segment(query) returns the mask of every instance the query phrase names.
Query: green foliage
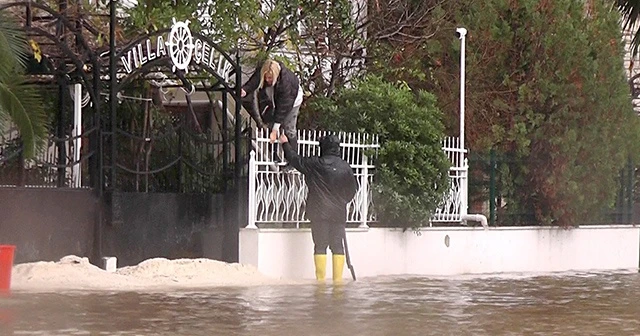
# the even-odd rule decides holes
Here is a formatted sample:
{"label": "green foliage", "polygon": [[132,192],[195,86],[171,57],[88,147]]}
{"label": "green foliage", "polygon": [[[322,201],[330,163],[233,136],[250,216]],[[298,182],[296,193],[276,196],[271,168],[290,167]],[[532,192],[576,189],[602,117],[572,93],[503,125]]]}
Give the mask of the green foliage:
{"label": "green foliage", "polygon": [[[622,62],[620,16],[612,4],[576,0],[538,1],[533,0],[443,1],[377,1],[367,9],[372,13],[366,20],[354,20],[347,14],[354,11],[349,0],[333,2],[335,6],[323,7],[326,2],[313,0],[279,1],[244,0],[240,5],[230,1],[214,1],[205,6],[193,0],[177,2],[185,11],[168,7],[170,0],[160,0],[160,13],[151,13],[151,6],[138,6],[130,31],[145,30],[151,22],[160,28],[169,26],[172,16],[179,20],[200,18],[202,29],[225,48],[241,45],[245,64],[255,64],[255,59],[268,55],[282,57],[281,50],[287,48],[295,53],[285,55],[301,77],[306,92],[310,95],[300,114],[300,127],[322,126],[337,129],[366,130],[388,138],[391,125],[399,129],[403,124],[390,121],[388,98],[375,104],[356,97],[348,99],[350,90],[343,90],[335,100],[328,100],[337,89],[346,87],[358,68],[349,61],[357,59],[362,47],[367,47],[367,69],[392,82],[403,81],[416,92],[424,90],[435,94],[448,134],[457,134],[458,118],[460,41],[452,35],[457,26],[467,27],[466,140],[472,153],[494,148],[508,160],[500,164],[500,181],[508,212],[534,214],[536,222],[542,224],[575,225],[591,217],[614,200],[618,173],[628,158],[640,152],[637,147],[639,131],[638,119],[632,110]],[[358,26],[368,21],[366,40]],[[409,125],[418,125],[429,118],[415,118]],[[389,150],[403,148],[390,142]],[[397,169],[388,162],[384,169]],[[403,199],[397,198],[393,204],[402,204]],[[401,214],[402,207],[398,206],[393,210]],[[312,56],[302,58],[303,51]],[[343,110],[347,105],[352,112]]]}
{"label": "green foliage", "polygon": [[27,84],[24,74],[27,56],[25,51],[27,46],[25,34],[6,13],[0,13],[0,133],[10,121],[17,127],[22,141],[24,158],[32,158],[40,147],[45,143],[46,131],[46,116],[41,99],[33,85]]}
{"label": "green foliage", "polygon": [[413,92],[405,83],[391,84],[376,76],[368,76],[362,80],[356,82],[353,89],[345,89],[338,91],[334,99],[318,98],[310,104],[310,108],[317,110],[320,115],[319,125],[323,128],[338,131],[363,132],[379,135],[381,144],[377,160],[376,180],[374,184],[374,198],[379,220],[386,225],[409,227],[420,227],[428,222],[433,211],[438,206],[449,187],[447,174],[450,163],[442,150],[443,128],[440,112],[436,105],[436,97],[424,91]]}
{"label": "green foliage", "polygon": [[199,15],[199,11],[202,1],[190,0],[177,1],[175,6],[172,0],[140,0],[137,5],[131,7],[127,4],[119,3],[126,14],[123,19],[122,23],[125,33],[129,37],[136,37],[142,33],[147,33],[171,27],[173,20],[179,21],[190,20],[189,28],[195,31],[201,31],[201,24]]}
{"label": "green foliage", "polygon": [[[612,4],[574,0],[540,1],[529,0],[521,1],[492,0],[471,2],[467,9],[459,8],[456,12],[456,25],[466,27],[469,31],[467,42],[467,139],[472,151],[483,151],[493,147],[511,159],[500,169],[506,171],[504,184],[508,212],[532,213],[539,224],[576,225],[598,214],[603,207],[612,203],[616,193],[618,173],[630,157],[636,157],[639,131],[638,116],[633,112],[624,71],[619,12],[612,10]],[[451,75],[458,72],[459,40],[444,31],[429,44],[443,46],[426,57],[440,61],[441,66],[431,67],[428,71],[433,77],[431,85],[443,106],[451,106],[458,98],[458,88],[450,84],[457,79]],[[455,127],[457,110],[451,108],[446,110],[452,118],[451,128]]]}
{"label": "green foliage", "polygon": [[[308,0],[277,1],[273,0],[217,1],[205,2],[194,0],[177,1],[175,6],[171,0],[144,0],[134,7],[121,4],[124,14],[122,24],[125,39],[133,38],[140,34],[170,27],[174,18],[180,22],[188,18],[192,30],[201,32],[209,37],[224,49],[231,51],[239,50],[247,74],[253,70],[255,65],[267,57],[273,57],[286,63],[288,67],[298,74],[307,95],[321,95],[330,96],[335,88],[343,86],[347,82],[350,75],[363,67],[363,48],[367,42],[364,38],[362,25],[365,21],[364,8],[356,8],[353,1],[347,0],[324,1]],[[327,77],[320,76],[320,71],[327,71],[330,67]]]}

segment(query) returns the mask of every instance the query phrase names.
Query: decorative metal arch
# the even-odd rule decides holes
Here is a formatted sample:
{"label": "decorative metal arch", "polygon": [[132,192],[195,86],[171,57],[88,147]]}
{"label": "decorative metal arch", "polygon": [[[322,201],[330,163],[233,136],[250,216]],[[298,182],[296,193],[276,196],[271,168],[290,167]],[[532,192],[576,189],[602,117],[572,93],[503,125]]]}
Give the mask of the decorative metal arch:
{"label": "decorative metal arch", "polygon": [[[123,137],[135,141],[140,141],[142,137],[120,128],[115,121],[118,117],[118,94],[123,91],[135,80],[143,79],[147,74],[161,72],[169,75],[167,79],[182,83],[185,93],[196,86],[188,81],[194,79],[186,77],[186,72],[209,75],[198,79],[209,81],[215,79],[215,83],[206,83],[205,91],[219,91],[223,93],[222,99],[223,111],[227,110],[227,94],[235,101],[235,120],[240,120],[241,99],[240,95],[241,73],[238,54],[235,59],[208,37],[196,32],[187,31],[190,37],[203,45],[207,45],[212,54],[215,50],[216,61],[221,60],[225,63],[225,76],[218,73],[218,67],[211,67],[211,63],[189,61],[189,64],[176,65],[166,49],[162,56],[141,58],[146,47],[146,56],[157,50],[159,44],[170,40],[172,28],[168,28],[142,35],[126,43],[123,47],[116,49],[114,44],[110,43],[110,49],[100,55],[109,57],[110,99],[110,119],[107,131],[111,139],[106,142],[113,144],[118,143],[117,137]],[[183,167],[202,176],[208,174],[188,159],[181,150],[165,162],[154,167],[149,167],[144,171],[134,170],[124,162],[119,162],[117,150],[111,147],[110,155],[104,158],[106,171],[100,176],[108,176],[107,184],[113,191],[118,189],[118,171],[146,178],[150,175],[159,173],[167,174],[169,169],[177,169],[180,176]],[[228,132],[227,114],[223,112],[222,140],[213,138],[203,139],[184,132],[183,125],[175,127],[180,133],[178,146],[180,149],[184,141],[205,146],[223,145],[223,156],[221,160],[225,172],[229,166],[228,157],[230,153]],[[233,174],[237,182],[241,175],[243,164],[242,127],[241,122],[236,122],[234,130],[235,135],[234,140],[236,162]],[[157,135],[144,141],[153,141],[158,138],[166,138],[166,134]],[[187,103],[193,113],[190,99],[187,93]],[[113,3],[110,8],[113,15],[115,9]],[[186,23],[176,22],[184,28]],[[122,62],[123,58],[127,60],[127,66]],[[110,30],[114,34],[113,25]],[[189,57],[193,56],[193,50]]]}
{"label": "decorative metal arch", "polygon": [[[122,78],[117,84],[117,90],[121,90],[132,80],[143,74],[149,73],[152,68],[158,66],[168,66],[171,62],[170,57],[166,56],[162,58],[157,58],[144,64],[140,67],[136,67],[133,71],[123,76],[118,76]],[[192,36],[201,40],[218,53],[231,68],[229,72],[230,76],[240,72],[240,66],[238,57],[234,60],[231,56],[216,43],[208,37],[198,32],[191,32]],[[154,37],[157,37],[170,32],[172,28],[167,28],[143,35],[129,42],[114,55],[116,63],[143,42]],[[229,82],[216,71],[210,67],[199,64],[193,65],[190,67],[206,71],[218,81],[210,86],[222,85],[226,91],[232,93],[235,88],[235,84],[240,82],[234,79],[233,84]],[[122,65],[117,70],[118,73],[122,73]]]}
{"label": "decorative metal arch", "polygon": [[[151,73],[153,68],[164,68],[170,71],[172,63],[169,59],[161,58],[145,63],[142,67],[138,68],[120,80],[114,87],[117,91],[121,91],[134,80],[142,77],[147,74]],[[222,86],[225,91],[233,94],[236,86],[228,82],[214,70],[205,66],[196,66],[192,68],[203,70],[214,77],[217,81],[213,83],[209,83],[209,87],[215,87]],[[184,75],[177,72],[175,80],[181,80],[186,88],[190,85],[184,82]],[[235,69],[231,74],[235,75]]]}

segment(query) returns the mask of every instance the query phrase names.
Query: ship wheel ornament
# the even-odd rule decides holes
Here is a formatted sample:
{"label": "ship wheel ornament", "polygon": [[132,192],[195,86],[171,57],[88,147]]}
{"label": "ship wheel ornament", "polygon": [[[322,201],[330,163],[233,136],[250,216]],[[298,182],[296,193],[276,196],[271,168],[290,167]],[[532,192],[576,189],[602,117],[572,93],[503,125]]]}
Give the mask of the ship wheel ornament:
{"label": "ship wheel ornament", "polygon": [[176,72],[176,69],[188,72],[188,67],[191,61],[194,47],[193,40],[189,27],[188,28],[189,20],[183,21],[185,22],[177,21],[173,17],[173,25],[168,37],[168,41],[165,43],[168,48],[169,55],[173,63],[173,67],[172,71]]}

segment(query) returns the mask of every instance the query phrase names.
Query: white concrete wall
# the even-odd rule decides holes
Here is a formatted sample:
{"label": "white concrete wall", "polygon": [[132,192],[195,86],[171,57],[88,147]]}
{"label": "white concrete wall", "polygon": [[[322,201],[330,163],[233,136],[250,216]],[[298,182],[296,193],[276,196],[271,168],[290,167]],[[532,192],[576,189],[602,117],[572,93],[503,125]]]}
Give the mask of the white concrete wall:
{"label": "white concrete wall", "polygon": [[[631,269],[638,269],[640,256],[640,227],[626,226],[586,226],[569,230],[550,227],[511,227],[483,229],[479,228],[424,228],[418,233],[387,228],[351,229],[346,232],[352,263],[358,277],[385,275],[427,275],[431,276],[515,272],[544,272]],[[242,229],[240,233],[240,262],[255,265],[263,273],[271,276],[294,279],[314,279],[313,247],[309,229]],[[344,277],[349,278],[350,274],[345,266]],[[329,263],[327,278],[331,277]],[[449,245],[444,244],[448,235]]]}

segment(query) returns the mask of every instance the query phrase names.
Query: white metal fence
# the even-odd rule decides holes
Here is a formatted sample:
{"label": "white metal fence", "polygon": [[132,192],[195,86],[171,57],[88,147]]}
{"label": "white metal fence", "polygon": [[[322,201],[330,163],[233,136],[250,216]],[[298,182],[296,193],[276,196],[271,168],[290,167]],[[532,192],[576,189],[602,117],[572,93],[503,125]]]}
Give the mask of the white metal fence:
{"label": "white metal fence", "polygon": [[[82,138],[78,137],[74,139],[71,136],[64,140],[55,140],[54,135],[50,135],[46,146],[42,151],[37,152],[35,157],[31,159],[23,161],[19,158],[19,149],[17,144],[20,137],[19,132],[14,128],[0,133],[0,167],[7,164],[22,165],[24,169],[38,177],[34,180],[28,179],[24,186],[29,187],[58,187],[59,169],[64,169],[62,185],[73,188],[82,188],[87,186],[83,184],[81,173],[82,164],[81,159],[81,151],[80,147]],[[3,182],[0,186],[7,187],[12,187],[16,186],[14,179],[10,176],[3,176]],[[65,156],[63,161],[60,157],[60,145]],[[68,166],[66,167],[57,168],[62,165]],[[12,181],[7,183],[5,179]]]}
{"label": "white metal fence", "polygon": [[[279,159],[285,160],[280,144],[270,144],[268,130],[260,129],[255,132],[249,166],[249,221],[248,228],[255,228],[259,225],[270,224],[293,224],[297,227],[308,221],[305,216],[306,197],[308,190],[303,176],[295,170],[283,171],[284,163],[278,163]],[[370,186],[373,181],[376,154],[380,146],[377,136],[359,133],[337,133],[341,141],[342,157],[353,167],[358,183],[358,190],[353,200],[348,204],[346,222],[351,223],[358,223],[360,227],[368,227],[368,223],[375,221],[371,190]],[[466,151],[459,148],[459,139],[454,137],[444,139],[443,149],[451,161],[452,165],[449,172],[450,189],[444,198],[442,203],[431,218],[431,222],[461,222],[461,213],[466,213],[467,191],[467,174]],[[302,156],[313,156],[321,154],[318,141],[326,132],[298,130],[298,153]]]}
{"label": "white metal fence", "polygon": [[[276,143],[270,144],[267,130],[260,129],[256,131],[249,166],[249,227],[256,227],[256,224],[275,223],[294,223],[298,228],[301,223],[309,221],[305,218],[305,210],[306,198],[308,190],[303,176],[295,170],[282,171],[284,163],[278,163],[279,159],[285,160],[280,144]],[[354,198],[347,206],[347,223],[359,223],[361,227],[366,227],[368,222],[375,220],[372,208],[370,184],[373,180],[375,154],[379,148],[378,137],[366,134],[350,133],[336,133],[341,140],[342,158],[348,162],[354,170],[358,183],[358,189]],[[299,130],[298,135],[298,153],[302,156],[315,156],[320,154],[319,139],[328,133],[322,132]]]}
{"label": "white metal fence", "polygon": [[466,156],[467,150],[460,148],[460,139],[457,137],[446,137],[443,142],[443,150],[451,162],[451,166],[449,170],[449,190],[445,195],[441,205],[436,210],[430,222],[460,222],[462,213],[466,213],[467,205],[468,184],[467,175],[468,169]]}

